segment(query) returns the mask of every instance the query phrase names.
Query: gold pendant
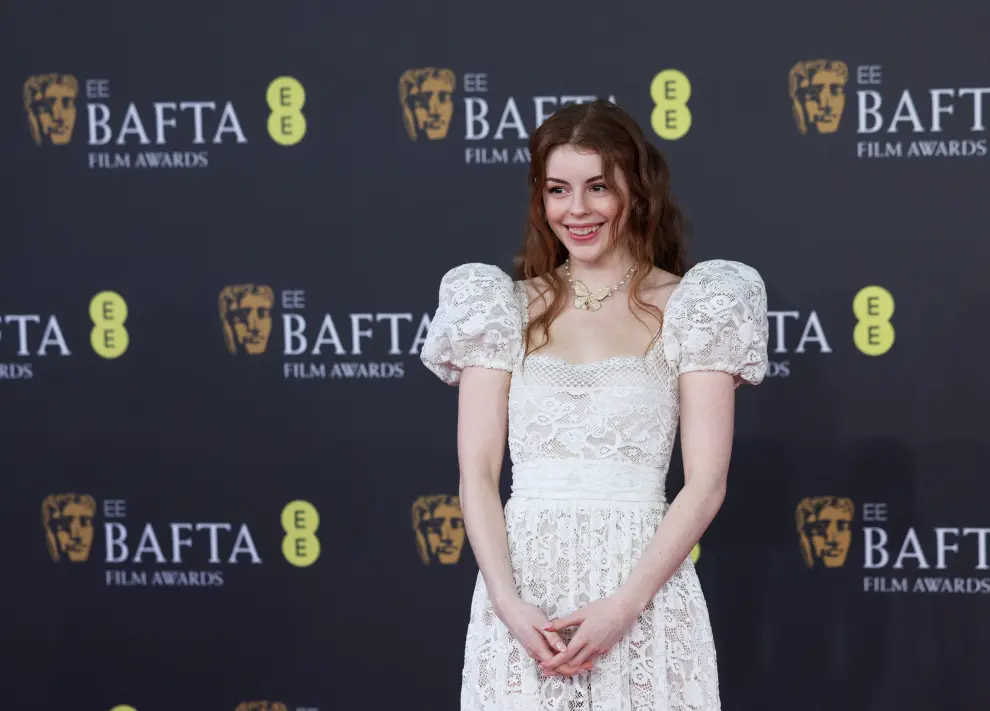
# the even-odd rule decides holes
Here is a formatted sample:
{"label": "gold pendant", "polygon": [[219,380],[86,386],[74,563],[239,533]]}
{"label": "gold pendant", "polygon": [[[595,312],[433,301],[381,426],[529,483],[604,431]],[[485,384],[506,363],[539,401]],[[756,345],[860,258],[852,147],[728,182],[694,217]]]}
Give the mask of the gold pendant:
{"label": "gold pendant", "polygon": [[600,310],[602,301],[613,293],[613,288],[610,286],[603,287],[592,293],[585,284],[579,280],[574,280],[572,284],[576,295],[573,301],[574,306],[578,309],[596,311]]}

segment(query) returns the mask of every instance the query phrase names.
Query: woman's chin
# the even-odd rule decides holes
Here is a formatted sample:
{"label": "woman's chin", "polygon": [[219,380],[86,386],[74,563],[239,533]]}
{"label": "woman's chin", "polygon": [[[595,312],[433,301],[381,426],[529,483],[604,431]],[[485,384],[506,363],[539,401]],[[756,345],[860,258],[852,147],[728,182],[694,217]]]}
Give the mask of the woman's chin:
{"label": "woman's chin", "polygon": [[589,262],[595,262],[607,253],[607,239],[602,235],[598,235],[594,239],[588,240],[574,240],[567,237],[563,240],[565,246],[572,258],[578,261]]}

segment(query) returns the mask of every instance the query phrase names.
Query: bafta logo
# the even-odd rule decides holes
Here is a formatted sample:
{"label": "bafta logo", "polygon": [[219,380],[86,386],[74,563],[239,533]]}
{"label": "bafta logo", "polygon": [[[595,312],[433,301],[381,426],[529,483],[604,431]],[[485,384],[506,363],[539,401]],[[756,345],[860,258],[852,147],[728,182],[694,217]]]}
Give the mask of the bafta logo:
{"label": "bafta logo", "polygon": [[271,287],[263,285],[242,284],[224,287],[219,296],[219,311],[226,344],[230,353],[234,355],[245,353],[252,355],[264,353],[267,348],[272,328],[272,310],[274,302],[274,294]]}
{"label": "bafta logo", "polygon": [[281,702],[258,701],[241,702],[234,711],[288,711],[287,706]]}
{"label": "bafta logo", "polygon": [[430,141],[446,138],[453,114],[453,96],[456,86],[455,74],[451,69],[429,68],[409,69],[402,74],[399,81],[399,91],[404,123],[409,138],[414,141],[425,135]]}
{"label": "bafta logo", "polygon": [[71,562],[84,562],[88,559],[93,542],[94,530],[93,525],[96,513],[96,503],[93,497],[84,494],[65,493],[48,495],[42,503],[42,521],[50,557],[55,562],[67,559]]}
{"label": "bafta logo", "polygon": [[804,498],[796,507],[796,526],[803,558],[808,568],[820,567],[835,568],[843,566],[850,548],[852,536],[852,525],[855,509],[851,499],[831,496],[820,496]]}
{"label": "bafta logo", "polygon": [[799,132],[803,135],[807,134],[809,126],[814,126],[819,134],[831,134],[837,130],[845,107],[845,89],[849,75],[847,66],[843,61],[819,59],[799,62],[789,71],[788,81],[789,93],[792,103],[792,112]]}
{"label": "bafta logo", "polygon": [[455,564],[459,561],[465,540],[465,528],[459,502],[459,497],[446,495],[425,495],[416,499],[412,508],[412,522],[418,550],[422,562],[426,565],[436,562],[445,565]]}
{"label": "bafta logo", "polygon": [[41,146],[45,143],[56,145],[64,145],[70,142],[77,117],[76,100],[78,93],[78,82],[75,76],[57,73],[50,73],[31,76],[25,82],[23,88],[23,100],[29,131],[35,144]]}

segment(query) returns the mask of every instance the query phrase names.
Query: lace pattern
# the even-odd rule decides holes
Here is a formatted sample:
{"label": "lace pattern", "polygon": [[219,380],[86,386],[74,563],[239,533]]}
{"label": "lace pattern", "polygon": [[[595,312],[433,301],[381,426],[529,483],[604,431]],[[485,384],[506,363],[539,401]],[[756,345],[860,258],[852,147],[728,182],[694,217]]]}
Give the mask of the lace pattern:
{"label": "lace pattern", "polygon": [[[613,594],[629,575],[666,512],[664,489],[680,412],[679,374],[700,370],[719,370],[756,385],[766,374],[767,323],[765,290],[758,273],[741,263],[718,260],[701,263],[688,272],[668,302],[660,343],[644,356],[621,356],[578,366],[541,353],[523,357],[522,336],[527,321],[525,288],[495,267],[470,263],[449,271],[441,283],[440,304],[420,356],[428,368],[449,384],[457,385],[462,368],[472,365],[510,370],[508,443],[513,464],[513,492],[505,508],[506,531],[515,581],[521,598],[539,606],[550,616],[566,614],[590,602]],[[715,650],[706,602],[691,561],[683,563],[615,648],[599,658],[593,671],[568,678],[545,678],[493,612],[482,576],[478,575],[467,632],[460,707],[465,711],[661,711],[717,711],[720,707]]]}
{"label": "lace pattern", "polygon": [[[641,614],[620,642],[597,660],[593,671],[569,677],[541,677],[538,667],[494,613],[482,577],[478,577],[472,601],[462,679],[461,708],[483,711],[656,711],[712,711],[720,708],[716,655],[706,602],[691,560],[686,560]],[[663,518],[665,503],[538,502],[514,498],[506,504],[505,517],[514,575],[521,599],[542,608],[550,617],[567,613],[613,593],[630,574]],[[569,642],[573,631],[564,631],[563,639]]]}
{"label": "lace pattern", "polygon": [[450,270],[442,278],[439,293],[439,304],[420,355],[422,363],[448,385],[459,385],[461,371],[466,367],[477,366],[512,371],[521,352],[523,315],[510,277],[495,266],[473,263],[461,265]]}
{"label": "lace pattern", "polygon": [[767,354],[768,332],[766,293],[762,279],[756,270],[740,263],[723,260],[714,260],[700,263],[686,274],[667,303],[662,339],[665,357],[678,374],[703,370],[723,371],[736,376],[737,380],[758,384],[765,376],[768,364]]}

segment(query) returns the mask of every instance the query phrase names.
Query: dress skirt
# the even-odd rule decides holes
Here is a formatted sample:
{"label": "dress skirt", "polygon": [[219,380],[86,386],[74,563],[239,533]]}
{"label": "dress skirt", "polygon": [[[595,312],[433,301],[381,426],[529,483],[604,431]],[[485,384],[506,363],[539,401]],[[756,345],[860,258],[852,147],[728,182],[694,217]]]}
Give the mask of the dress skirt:
{"label": "dress skirt", "polygon": [[[461,710],[467,711],[717,711],[720,707],[715,649],[707,606],[693,563],[687,558],[637,619],[626,634],[610,651],[594,660],[594,668],[569,677],[543,677],[538,667],[494,613],[483,578],[479,572],[472,600],[462,677]],[[520,599],[540,607],[551,619],[571,613],[590,602],[612,595],[630,574],[663,518],[667,505],[659,491],[644,491],[640,483],[623,488],[622,473],[610,475],[608,486],[576,487],[564,476],[556,488],[544,469],[536,477],[515,471],[513,493],[504,509],[511,562]],[[578,627],[560,633],[567,643]],[[635,472],[630,482],[642,482],[642,472]]]}

